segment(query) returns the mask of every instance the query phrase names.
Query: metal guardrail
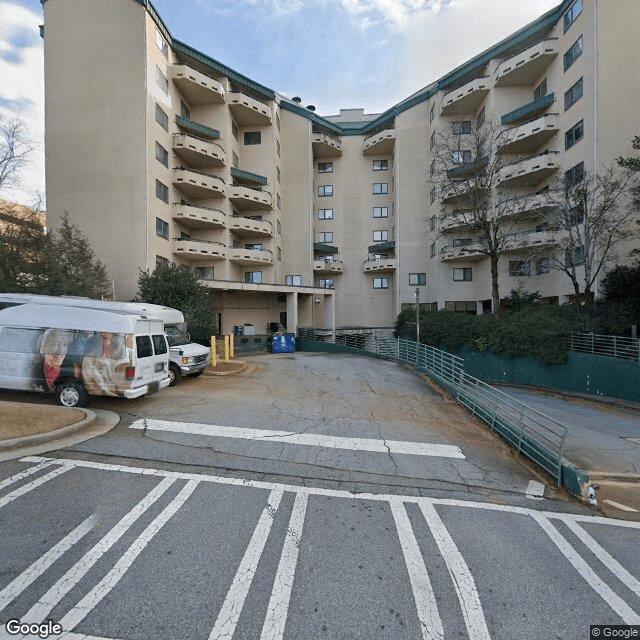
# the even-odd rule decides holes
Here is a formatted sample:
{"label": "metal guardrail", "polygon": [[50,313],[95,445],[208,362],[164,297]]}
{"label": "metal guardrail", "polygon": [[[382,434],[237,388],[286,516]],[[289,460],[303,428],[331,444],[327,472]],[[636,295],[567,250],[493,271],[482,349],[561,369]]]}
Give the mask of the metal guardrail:
{"label": "metal guardrail", "polygon": [[297,338],[345,346],[369,354],[398,360],[412,365],[419,371],[423,371],[451,393],[476,416],[488,424],[491,429],[496,431],[521,454],[529,458],[549,473],[561,484],[564,447],[569,430],[565,425],[484,382],[469,375],[464,370],[464,359],[431,346],[391,337],[388,330],[372,329],[352,329],[350,334],[343,331],[327,331],[308,329],[299,329]]}
{"label": "metal guardrail", "polygon": [[636,360],[640,361],[640,340],[626,337],[602,335],[590,333],[571,333],[568,342],[568,348],[572,351],[592,354],[629,360]]}

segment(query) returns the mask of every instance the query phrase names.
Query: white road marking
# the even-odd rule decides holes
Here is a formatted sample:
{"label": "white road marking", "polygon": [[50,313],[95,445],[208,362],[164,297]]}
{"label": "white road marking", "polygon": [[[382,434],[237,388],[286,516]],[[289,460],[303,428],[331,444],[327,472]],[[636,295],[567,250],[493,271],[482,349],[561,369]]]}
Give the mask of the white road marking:
{"label": "white road marking", "polygon": [[[230,486],[237,486],[265,490],[276,490],[330,497],[387,502],[400,499],[405,503],[422,503],[445,506],[479,509],[524,515],[539,514],[551,519],[569,519],[573,521],[609,525],[626,528],[640,529],[640,522],[588,515],[548,511],[539,511],[529,508],[476,501],[442,498],[430,498],[392,494],[359,493],[343,490],[338,490],[229,477],[171,471],[161,469],[104,463],[75,459],[51,459],[61,464],[84,468],[179,480],[194,480]],[[24,462],[38,462],[48,459],[37,456],[30,456],[20,459]]]}
{"label": "white road marking", "polygon": [[637,512],[639,511],[635,509],[619,503],[606,499],[602,501],[616,508],[629,512]]}
{"label": "white road marking", "polygon": [[469,640],[491,640],[484,616],[482,607],[473,576],[462,556],[435,509],[432,505],[421,503],[420,507],[446,565],[455,588],[467,629]]}
{"label": "white road marking", "polygon": [[267,504],[261,515],[220,611],[208,640],[218,640],[222,638],[232,638],[247,595],[269,534],[272,524],[283,494],[282,489],[274,489],[270,493]]}
{"label": "white road marking", "polygon": [[574,522],[568,520],[564,520],[565,523],[611,572],[617,577],[631,590],[640,597],[640,582],[631,574],[617,561],[591,536],[581,527]]}
{"label": "white road marking", "polygon": [[561,552],[585,580],[596,592],[622,619],[626,625],[640,625],[640,616],[605,583],[567,541],[550,522],[547,518],[534,512],[532,516],[536,520]]}
{"label": "white road marking", "polygon": [[37,623],[42,622],[62,599],[86,574],[95,563],[115,544],[146,510],[156,502],[169,488],[175,482],[175,478],[165,478],[141,501],[120,520],[101,540],[98,544],[91,549],[46,592],[42,597],[22,618],[22,622]]}
{"label": "white road marking", "polygon": [[90,592],[85,596],[59,621],[63,628],[67,630],[73,630],[117,584],[138,556],[150,541],[171,518],[190,496],[198,485],[197,481],[189,481],[186,485],[172,501],[145,529],[131,545],[114,566]]}
{"label": "white road marking", "polygon": [[92,529],[95,523],[95,516],[91,515],[74,529],[12,581],[0,592],[0,611],[4,609],[19,595],[40,576],[58,559]]}
{"label": "white road marking", "polygon": [[19,497],[27,493],[67,471],[73,468],[74,465],[65,463],[63,465],[42,476],[39,477],[7,494],[0,499],[0,508]]}
{"label": "white road marking", "polygon": [[0,491],[6,487],[19,481],[28,476],[38,472],[47,467],[55,464],[56,460],[50,459],[42,462],[36,465],[14,475],[0,482]]}
{"label": "white road marking", "polygon": [[304,522],[308,498],[307,494],[298,493],[296,497],[289,523],[281,557],[274,582],[273,588],[261,634],[260,640],[278,640],[283,638],[292,587],[297,563],[299,548]]}
{"label": "white road marking", "polygon": [[531,480],[528,485],[526,492],[526,497],[532,499],[542,499],[544,494],[545,486],[544,484],[533,480]]}
{"label": "white road marking", "polygon": [[425,564],[404,506],[399,499],[389,501],[391,508],[410,579],[423,639],[428,640],[444,640],[444,632],[435,597]]}
{"label": "white road marking", "polygon": [[78,633],[72,632],[63,632],[61,636],[56,636],[56,640],[118,640],[114,638],[103,637]]}
{"label": "white road marking", "polygon": [[458,446],[437,444],[323,435],[319,434],[222,426],[192,423],[185,423],[145,419],[134,422],[129,428],[217,437],[250,440],[258,442],[275,442],[356,451],[363,451],[466,459]]}

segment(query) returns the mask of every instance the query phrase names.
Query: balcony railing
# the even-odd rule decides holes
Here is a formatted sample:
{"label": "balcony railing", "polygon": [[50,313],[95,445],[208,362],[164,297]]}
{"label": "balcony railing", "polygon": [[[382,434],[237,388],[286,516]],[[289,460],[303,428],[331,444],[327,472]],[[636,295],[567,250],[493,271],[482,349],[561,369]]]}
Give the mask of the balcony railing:
{"label": "balcony railing", "polygon": [[490,89],[491,81],[489,77],[483,76],[484,77],[474,79],[444,95],[441,110],[441,115],[453,115],[472,114],[476,112]]}
{"label": "balcony railing", "polygon": [[226,195],[226,185],[221,177],[183,167],[175,167],[173,175],[173,184],[184,193],[189,196],[198,197],[208,197],[206,196],[223,197]]}
{"label": "balcony railing", "polygon": [[172,147],[177,156],[181,158],[189,164],[201,165],[208,164],[219,166],[226,164],[226,155],[222,146],[217,143],[186,133],[178,133],[173,135],[173,140]]}
{"label": "balcony railing", "polygon": [[196,260],[204,260],[225,259],[227,255],[227,247],[222,243],[213,241],[199,240],[188,238],[172,238],[172,253]]}
{"label": "balcony railing", "polygon": [[248,182],[255,185],[267,185],[267,178],[264,176],[240,169],[236,167],[231,167],[230,172],[232,177],[239,180]]}
{"label": "balcony railing", "polygon": [[221,210],[185,204],[173,204],[173,218],[190,228],[225,228],[227,223],[227,215]]}
{"label": "balcony railing", "polygon": [[312,145],[313,153],[315,158],[319,158],[342,157],[341,138],[322,132],[314,132],[312,135]]}
{"label": "balcony railing", "polygon": [[201,136],[212,139],[220,139],[220,132],[217,130],[191,120],[181,115],[176,115],[176,124],[180,127]]}
{"label": "balcony railing", "polygon": [[440,251],[440,257],[442,261],[467,261],[472,262],[482,260],[487,256],[482,251],[484,247],[484,243],[477,241],[466,244],[444,246]]}
{"label": "balcony railing", "polygon": [[367,252],[376,254],[379,253],[383,253],[391,251],[395,251],[396,245],[395,240],[391,240],[387,241],[384,241],[370,245]]}
{"label": "balcony railing", "polygon": [[555,102],[555,94],[552,92],[538,99],[524,105],[506,114],[501,117],[501,124],[506,125],[519,122],[519,121],[536,117]]}
{"label": "balcony railing", "polygon": [[197,105],[211,103],[224,103],[225,99],[225,91],[223,86],[219,81],[204,74],[185,64],[171,66],[170,75],[174,82],[188,101],[193,105]]}
{"label": "balcony railing", "polygon": [[397,266],[397,262],[396,258],[368,258],[363,263],[363,270],[366,272],[388,272],[396,270]]}
{"label": "balcony railing", "polygon": [[236,263],[245,265],[258,264],[273,264],[273,252],[267,249],[251,249],[234,247],[236,248],[230,248],[229,255],[230,260]]}
{"label": "balcony railing", "polygon": [[241,208],[250,209],[269,209],[273,207],[272,195],[268,191],[241,185],[234,185],[229,186],[229,199]]}
{"label": "balcony railing", "polygon": [[331,258],[325,258],[323,259],[313,261],[313,268],[314,272],[327,273],[343,273],[343,262],[341,259]]}
{"label": "balcony railing", "polygon": [[271,123],[271,110],[268,105],[242,92],[233,92],[229,94],[228,101],[229,106],[237,122],[240,126],[253,125],[262,125]]}
{"label": "balcony railing", "polygon": [[498,173],[498,183],[502,186],[532,186],[538,184],[558,170],[560,165],[559,152],[555,151],[550,151],[531,157],[527,157],[505,166]]}
{"label": "balcony railing", "polygon": [[241,216],[234,216],[229,219],[229,229],[240,235],[250,235],[273,236],[273,225],[270,221],[256,220]]}
{"label": "balcony railing", "polygon": [[396,134],[394,129],[387,129],[365,138],[363,142],[363,155],[387,155],[391,153],[394,146]]}
{"label": "balcony railing", "polygon": [[556,38],[541,41],[499,64],[495,72],[496,86],[514,86],[531,85],[538,79],[545,69],[558,54],[558,43]]}
{"label": "balcony railing", "polygon": [[525,153],[534,151],[538,149],[558,132],[560,127],[560,116],[556,113],[549,113],[524,122],[504,131],[500,143],[499,151],[502,153]]}
{"label": "balcony railing", "polygon": [[557,232],[547,230],[539,231],[525,231],[508,234],[503,250],[511,252],[529,248],[547,245],[554,245],[558,243],[559,236]]}
{"label": "balcony railing", "polygon": [[336,255],[339,251],[338,247],[329,244],[318,242],[313,242],[313,249],[314,253],[322,255]]}

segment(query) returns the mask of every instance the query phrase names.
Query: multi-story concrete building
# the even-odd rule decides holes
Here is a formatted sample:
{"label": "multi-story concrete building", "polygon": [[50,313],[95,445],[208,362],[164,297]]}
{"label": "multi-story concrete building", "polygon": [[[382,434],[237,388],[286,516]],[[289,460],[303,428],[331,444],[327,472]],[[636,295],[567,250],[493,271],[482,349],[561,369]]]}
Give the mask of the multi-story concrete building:
{"label": "multi-story concrete building", "polygon": [[323,118],[297,98],[289,99],[173,38],[151,3],[144,0],[81,0],[51,0],[44,2],[47,204],[49,220],[67,211],[88,236],[113,277],[118,299],[135,296],[138,272],[166,261],[195,266],[204,283],[216,290],[216,308],[224,332],[249,321],[261,332],[277,325],[326,327],[390,326],[403,306],[415,302],[416,287],[422,304],[480,313],[490,308],[491,288],[488,261],[485,256],[455,249],[469,241],[467,230],[442,220],[455,204],[433,185],[434,132],[454,129],[462,141],[472,123],[491,115],[507,130],[504,151],[508,160],[499,177],[500,189],[531,195],[522,211],[513,209],[520,231],[517,254],[501,256],[500,290],[505,295],[526,277],[526,289],[540,292],[550,302],[564,302],[573,290],[566,276],[527,261],[527,247],[554,246],[554,237],[543,229],[545,207],[537,201],[544,188],[569,171],[593,170],[629,151],[640,107],[636,0],[566,0],[545,15],[380,115],[353,109]]}

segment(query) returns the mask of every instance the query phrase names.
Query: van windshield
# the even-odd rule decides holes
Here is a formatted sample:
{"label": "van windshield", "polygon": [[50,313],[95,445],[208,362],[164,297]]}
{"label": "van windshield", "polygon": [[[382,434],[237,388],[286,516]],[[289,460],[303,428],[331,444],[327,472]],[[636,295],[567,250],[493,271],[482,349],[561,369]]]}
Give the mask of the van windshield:
{"label": "van windshield", "polygon": [[184,345],[189,344],[190,340],[188,338],[178,327],[174,326],[166,326],[165,331],[167,336],[167,340],[170,347]]}

